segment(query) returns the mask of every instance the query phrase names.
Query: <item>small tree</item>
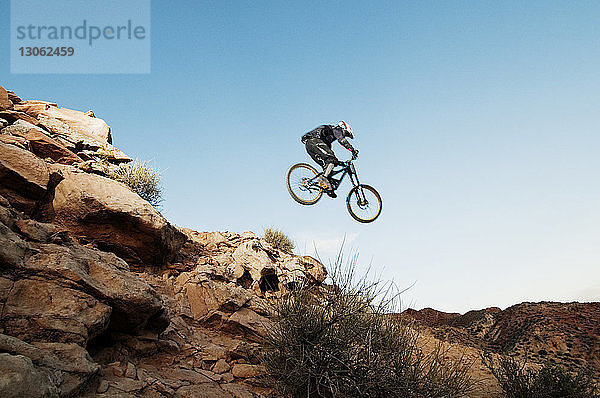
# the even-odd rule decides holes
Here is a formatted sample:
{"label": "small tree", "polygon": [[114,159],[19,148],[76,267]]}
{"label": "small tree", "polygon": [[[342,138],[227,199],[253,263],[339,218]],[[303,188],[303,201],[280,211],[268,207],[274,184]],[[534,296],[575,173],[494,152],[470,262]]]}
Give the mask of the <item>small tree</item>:
{"label": "small tree", "polygon": [[267,242],[277,249],[287,252],[291,252],[294,248],[294,244],[291,240],[286,234],[279,230],[272,228],[268,228],[265,230],[264,237],[265,241]]}
{"label": "small tree", "polygon": [[160,184],[161,176],[159,171],[149,166],[147,162],[141,162],[136,160],[132,163],[126,164],[122,164],[108,173],[108,177],[125,184],[134,192],[147,201],[154,207],[158,207],[162,201],[162,188]]}
{"label": "small tree", "polygon": [[526,360],[521,361],[507,356],[500,356],[496,364],[490,353],[484,353],[482,357],[483,362],[497,380],[506,398],[594,398],[599,397],[597,387],[594,382],[592,373],[587,369],[583,369],[576,373],[569,372],[561,366],[548,362],[544,363],[540,368],[527,368]]}
{"label": "small tree", "polygon": [[470,366],[463,361],[449,362],[443,359],[444,353],[441,348],[429,355],[424,355],[417,344],[418,333],[405,322],[389,314],[395,297],[389,294],[391,285],[369,282],[365,279],[353,283],[354,258],[345,272],[341,270],[339,257],[332,274],[333,285],[322,287],[299,286],[276,302],[272,310],[272,323],[266,333],[263,362],[279,392],[292,397],[428,397],[462,397],[474,386],[467,373]]}

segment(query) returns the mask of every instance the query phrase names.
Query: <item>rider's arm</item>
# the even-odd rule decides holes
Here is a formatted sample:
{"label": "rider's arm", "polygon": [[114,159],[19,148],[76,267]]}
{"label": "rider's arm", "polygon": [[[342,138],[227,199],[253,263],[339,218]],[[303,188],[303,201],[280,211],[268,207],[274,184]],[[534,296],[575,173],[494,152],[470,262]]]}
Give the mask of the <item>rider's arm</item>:
{"label": "rider's arm", "polygon": [[344,135],[342,130],[341,129],[336,127],[337,128],[333,128],[333,132],[335,137],[340,144],[347,149],[352,152],[354,152],[354,148],[348,141]]}

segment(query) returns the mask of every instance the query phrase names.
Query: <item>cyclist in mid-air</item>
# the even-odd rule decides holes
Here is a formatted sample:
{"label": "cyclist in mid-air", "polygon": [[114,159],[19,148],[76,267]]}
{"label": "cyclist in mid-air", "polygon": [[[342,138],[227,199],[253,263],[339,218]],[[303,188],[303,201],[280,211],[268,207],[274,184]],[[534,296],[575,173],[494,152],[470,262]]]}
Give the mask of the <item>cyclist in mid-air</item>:
{"label": "cyclist in mid-air", "polygon": [[313,160],[323,167],[323,173],[319,178],[319,184],[328,195],[333,198],[337,197],[329,179],[331,173],[335,165],[344,164],[338,160],[331,148],[331,144],[336,140],[344,147],[352,152],[353,159],[357,159],[358,151],[348,142],[347,138],[354,138],[353,130],[346,121],[341,121],[336,125],[322,125],[308,132],[302,136],[301,141],[306,146],[306,150]]}

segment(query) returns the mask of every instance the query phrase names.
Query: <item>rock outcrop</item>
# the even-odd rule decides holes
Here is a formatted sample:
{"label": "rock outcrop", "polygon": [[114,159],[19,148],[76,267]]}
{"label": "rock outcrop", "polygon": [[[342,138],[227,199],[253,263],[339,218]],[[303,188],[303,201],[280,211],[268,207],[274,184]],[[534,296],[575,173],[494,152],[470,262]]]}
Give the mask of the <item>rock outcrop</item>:
{"label": "rock outcrop", "polygon": [[327,275],[324,267],[317,260],[279,251],[252,233],[200,232],[174,227],[153,207],[126,186],[105,176],[106,171],[130,159],[113,146],[109,126],[93,114],[67,110],[45,101],[25,101],[0,86],[0,397],[131,397],[142,396],[195,397],[253,397],[271,395],[275,392],[263,381],[265,369],[260,365],[260,338],[269,324],[269,301],[300,283],[321,284]]}
{"label": "rock outcrop", "polygon": [[82,242],[90,242],[102,249],[115,253],[130,263],[158,265],[171,261],[186,240],[185,235],[165,220],[155,208],[121,183],[95,174],[91,174],[69,167],[60,167],[55,169],[62,175],[63,179],[56,187],[52,204],[56,215],[56,222],[66,227]]}

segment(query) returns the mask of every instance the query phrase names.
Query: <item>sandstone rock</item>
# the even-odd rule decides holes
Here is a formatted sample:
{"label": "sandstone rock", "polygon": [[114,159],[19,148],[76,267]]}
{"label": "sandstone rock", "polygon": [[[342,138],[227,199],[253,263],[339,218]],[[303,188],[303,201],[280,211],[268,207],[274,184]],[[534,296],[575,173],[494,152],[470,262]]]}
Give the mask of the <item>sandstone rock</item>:
{"label": "sandstone rock", "polygon": [[31,129],[23,136],[29,143],[30,148],[35,154],[41,158],[50,158],[55,161],[62,164],[70,164],[84,162],[81,158],[56,141],[49,137],[45,134],[41,133],[35,129]]}
{"label": "sandstone rock", "polygon": [[30,358],[22,355],[13,355],[6,353],[0,353],[0,396],[7,398],[27,397],[31,398],[44,397],[59,397],[58,389],[51,380],[48,372],[42,371],[36,368],[33,364]]}
{"label": "sandstone rock", "polygon": [[58,184],[53,203],[57,221],[69,228],[72,234],[85,242],[94,242],[99,248],[113,252],[130,262],[138,264],[143,263],[158,265],[171,261],[185,242],[186,238],[178,229],[167,222],[151,205],[121,183],[101,176],[78,172],[70,168],[62,168],[65,179]]}
{"label": "sandstone rock", "polygon": [[8,126],[8,121],[4,119],[1,119],[0,117],[0,129],[2,129],[7,126]]}
{"label": "sandstone rock", "polygon": [[19,233],[29,239],[34,241],[46,243],[50,241],[53,236],[61,232],[55,225],[47,223],[41,223],[34,220],[18,220],[14,223]]}
{"label": "sandstone rock", "polygon": [[133,160],[112,145],[110,129],[104,120],[92,116],[93,114],[61,108],[57,108],[55,104],[38,101],[32,103],[26,101],[18,105],[19,109],[25,110],[37,118],[37,123],[52,133],[53,138],[58,139],[68,148],[77,152],[81,150],[90,150],[97,153],[103,157],[110,161],[117,163],[129,162]]}
{"label": "sandstone rock", "polygon": [[0,88],[0,110],[8,110],[13,109],[13,104],[10,100],[8,94],[8,93],[1,85]]}
{"label": "sandstone rock", "polygon": [[27,250],[27,244],[7,226],[2,222],[0,222],[0,269],[7,268],[20,267],[23,263],[24,258]]}
{"label": "sandstone rock", "polygon": [[216,384],[209,385],[205,385],[199,386],[195,385],[189,386],[184,386],[177,390],[177,397],[186,398],[233,398],[233,395],[227,392],[222,389]]}
{"label": "sandstone rock", "polygon": [[9,123],[13,123],[19,120],[22,120],[39,127],[43,125],[37,120],[37,119],[31,116],[26,113],[15,110],[0,110],[0,118],[7,120]]}
{"label": "sandstone rock", "polygon": [[109,390],[109,382],[106,380],[101,380],[99,383],[99,384],[96,391],[97,393],[102,394]]}
{"label": "sandstone rock", "polygon": [[234,377],[241,378],[248,378],[260,376],[265,374],[265,369],[261,365],[241,364],[234,364],[232,369],[232,373]]}
{"label": "sandstone rock", "polygon": [[220,374],[228,372],[231,368],[231,366],[223,359],[219,359],[215,364],[211,370],[215,373]]}
{"label": "sandstone rock", "polygon": [[121,392],[132,393],[140,390],[146,386],[145,382],[137,380],[133,380],[129,378],[119,378],[109,382],[109,388],[113,388]]}
{"label": "sandstone rock", "polygon": [[42,133],[45,133],[42,129],[33,124],[23,120],[16,120],[14,123],[7,127],[2,130],[2,134],[8,134],[17,136],[24,137],[26,133],[33,129],[34,129]]}
{"label": "sandstone rock", "polygon": [[227,320],[227,324],[225,325],[225,329],[233,333],[240,332],[246,335],[250,340],[260,340],[260,336],[264,336],[265,330],[270,321],[266,318],[260,315],[248,308],[242,308],[230,316]]}
{"label": "sandstone rock", "polygon": [[34,244],[35,248],[38,252],[27,259],[24,265],[25,271],[37,274],[57,283],[83,290],[112,308],[110,326],[112,330],[132,332],[147,327],[161,331],[165,329],[168,324],[163,314],[164,308],[158,295],[151,286],[128,271],[128,267],[125,262],[111,253],[106,253],[76,245],[65,247],[53,244]]}
{"label": "sandstone rock", "polygon": [[7,134],[0,134],[0,142],[7,144],[13,145],[21,149],[23,149],[27,150],[28,148],[28,144],[27,140],[21,137],[9,135]]}
{"label": "sandstone rock", "polygon": [[56,103],[37,101],[24,101],[17,105],[15,109],[25,112],[39,119],[40,116],[56,119],[68,125],[71,129],[79,134],[92,137],[96,140],[110,144],[112,140],[109,127],[104,120],[97,118],[93,114],[64,108],[58,108]]}
{"label": "sandstone rock", "polygon": [[23,101],[18,97],[13,91],[7,90],[8,96],[9,98],[13,104],[17,104]]}
{"label": "sandstone rock", "polygon": [[236,384],[226,384],[221,386],[224,390],[232,394],[234,397],[239,398],[253,398],[256,396],[250,392],[247,387],[247,386]]}
{"label": "sandstone rock", "polygon": [[196,284],[190,282],[186,284],[186,292],[187,296],[193,316],[197,319],[202,319],[208,315],[211,311],[215,310],[229,312],[234,312],[243,306],[250,298],[249,292],[239,286],[232,283],[221,283],[208,280]]}
{"label": "sandstone rock", "polygon": [[9,200],[12,206],[30,215],[34,212],[39,201],[43,199],[48,191],[48,187],[50,180],[50,173],[45,163],[34,155],[29,152],[4,143],[0,143],[0,194]]}
{"label": "sandstone rock", "polygon": [[107,327],[111,311],[109,307],[88,294],[46,282],[26,279],[16,281],[7,299],[0,324],[3,328],[5,333],[27,341],[43,341],[74,342],[81,345],[85,345],[89,339],[93,338]]}
{"label": "sandstone rock", "polygon": [[94,377],[98,372],[99,366],[91,362],[91,360],[85,349],[75,344],[45,343],[36,343],[36,345],[29,344],[10,336],[0,335],[0,352],[5,352],[12,355],[21,355],[29,358],[37,371],[49,374],[51,378],[51,382],[58,391],[58,395],[63,396],[74,396],[86,388]]}
{"label": "sandstone rock", "polygon": [[137,372],[135,366],[135,365],[130,362],[128,362],[127,365],[125,372],[125,377],[129,378],[134,379],[137,377]]}

